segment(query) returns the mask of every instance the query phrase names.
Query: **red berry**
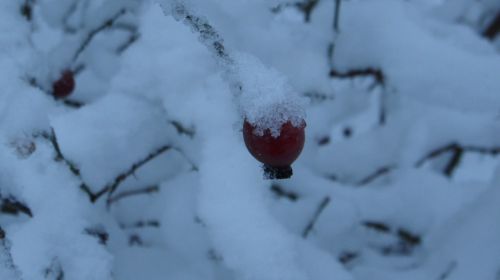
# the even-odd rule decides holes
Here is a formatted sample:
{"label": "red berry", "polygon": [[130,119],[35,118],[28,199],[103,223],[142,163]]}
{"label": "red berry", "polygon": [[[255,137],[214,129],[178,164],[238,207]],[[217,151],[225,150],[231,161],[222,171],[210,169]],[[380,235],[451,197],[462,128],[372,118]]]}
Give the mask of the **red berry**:
{"label": "red berry", "polygon": [[305,138],[305,134],[304,130],[306,125],[304,120],[299,126],[295,126],[289,121],[285,123],[281,126],[279,136],[274,137],[269,129],[266,129],[262,135],[255,134],[254,131],[257,128],[245,120],[243,127],[243,135],[245,143],[250,153],[259,161],[263,163],[266,174],[269,178],[276,179],[282,179],[291,177],[292,173],[290,165],[297,159],[303,149]]}
{"label": "red berry", "polygon": [[53,96],[56,98],[64,98],[70,95],[74,89],[75,87],[75,82],[73,72],[69,70],[65,70],[59,79],[53,83]]}

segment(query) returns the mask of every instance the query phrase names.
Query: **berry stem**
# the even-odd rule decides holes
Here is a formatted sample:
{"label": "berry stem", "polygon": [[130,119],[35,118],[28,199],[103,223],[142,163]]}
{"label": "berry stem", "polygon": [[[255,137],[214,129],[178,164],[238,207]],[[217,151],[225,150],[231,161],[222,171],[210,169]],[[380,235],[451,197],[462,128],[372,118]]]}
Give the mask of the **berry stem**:
{"label": "berry stem", "polygon": [[265,164],[263,166],[265,180],[266,179],[272,180],[277,179],[288,179],[293,175],[293,171],[291,167],[292,166],[286,166],[280,167],[272,166]]}

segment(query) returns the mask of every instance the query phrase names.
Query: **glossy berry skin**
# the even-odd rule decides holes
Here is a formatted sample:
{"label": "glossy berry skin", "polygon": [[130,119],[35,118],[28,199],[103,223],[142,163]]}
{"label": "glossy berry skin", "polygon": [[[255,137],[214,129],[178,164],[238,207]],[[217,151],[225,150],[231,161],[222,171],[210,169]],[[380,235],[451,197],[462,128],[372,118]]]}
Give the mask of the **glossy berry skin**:
{"label": "glossy berry skin", "polygon": [[269,129],[265,130],[262,136],[254,133],[255,127],[247,121],[245,121],[243,127],[243,135],[245,143],[250,153],[259,161],[263,163],[266,171],[279,172],[284,171],[290,173],[289,175],[279,175],[278,177],[287,178],[291,176],[291,171],[290,165],[297,159],[303,149],[305,138],[305,134],[304,130],[306,125],[305,122],[296,127],[289,121],[283,124],[281,127],[280,135],[277,137],[273,137]]}
{"label": "glossy berry skin", "polygon": [[75,87],[75,83],[74,76],[73,72],[69,70],[65,70],[61,75],[61,76],[58,80],[53,83],[53,96],[56,98],[64,98],[70,95],[73,91]]}

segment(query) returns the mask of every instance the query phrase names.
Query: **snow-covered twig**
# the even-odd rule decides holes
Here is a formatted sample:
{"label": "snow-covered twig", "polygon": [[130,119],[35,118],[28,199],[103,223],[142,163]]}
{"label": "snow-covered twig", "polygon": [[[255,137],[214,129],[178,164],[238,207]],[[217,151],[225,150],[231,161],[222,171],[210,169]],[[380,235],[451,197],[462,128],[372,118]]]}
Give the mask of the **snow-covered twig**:
{"label": "snow-covered twig", "polygon": [[56,155],[54,159],[56,161],[62,161],[67,166],[70,171],[80,182],[80,189],[84,191],[88,195],[91,202],[95,202],[99,196],[96,194],[92,193],[91,188],[84,182],[79,169],[76,165],[64,157],[59,145],[54,129],[51,129],[50,133],[46,132],[43,132],[39,134],[34,135],[35,138],[39,136],[49,141],[54,149]]}
{"label": "snow-covered twig", "polygon": [[234,61],[230,56],[225,48],[223,43],[224,41],[220,35],[210,23],[205,19],[196,15],[191,11],[182,3],[176,0],[172,0],[170,3],[170,8],[172,14],[176,20],[181,20],[187,25],[191,27],[193,31],[197,33],[200,37],[200,41],[211,51],[218,57],[218,61],[226,67],[230,65],[234,65]]}

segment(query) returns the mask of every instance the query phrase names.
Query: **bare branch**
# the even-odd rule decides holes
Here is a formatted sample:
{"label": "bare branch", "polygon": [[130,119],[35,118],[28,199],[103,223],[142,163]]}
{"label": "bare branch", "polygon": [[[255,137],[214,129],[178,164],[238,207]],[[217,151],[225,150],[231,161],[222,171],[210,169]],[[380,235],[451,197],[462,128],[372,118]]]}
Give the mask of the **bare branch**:
{"label": "bare branch", "polygon": [[80,55],[85,49],[96,35],[100,32],[112,26],[119,17],[126,13],[126,9],[121,9],[115,14],[110,18],[103,22],[102,24],[95,28],[89,31],[87,35],[82,42],[82,43],[73,56],[72,62],[76,62],[76,61]]}
{"label": "bare branch", "polygon": [[41,137],[49,141],[54,149],[56,154],[54,160],[57,161],[62,161],[68,168],[73,175],[81,182],[80,189],[84,191],[89,197],[90,200],[93,204],[97,200],[98,196],[92,192],[90,188],[84,181],[81,175],[79,168],[73,163],[64,157],[63,153],[60,149],[55,132],[52,127],[50,133],[44,132],[34,135],[36,137]]}
{"label": "bare branch", "polygon": [[490,40],[493,40],[500,31],[500,12],[498,12],[496,16],[488,26],[483,32],[483,36]]}
{"label": "bare branch", "polygon": [[120,224],[120,227],[123,229],[142,228],[150,227],[155,228],[159,228],[160,226],[160,222],[157,220],[146,220],[144,221],[138,221],[132,224],[127,225],[123,224]]}
{"label": "bare branch", "polygon": [[363,186],[368,184],[372,182],[380,177],[385,175],[387,174],[395,168],[394,166],[385,166],[381,167],[371,174],[360,180],[357,184],[359,186]]}
{"label": "bare branch", "polygon": [[343,0],[335,0],[335,7],[334,14],[333,27],[334,31],[338,33],[340,31],[339,28],[340,13],[341,1]]}
{"label": "bare branch", "polygon": [[15,215],[22,213],[30,217],[34,217],[33,216],[31,209],[25,204],[12,197],[8,197],[10,198],[5,198],[1,199],[0,210],[3,213]]}
{"label": "bare branch", "polygon": [[122,199],[127,197],[144,194],[149,194],[156,193],[160,190],[158,186],[149,186],[144,188],[127,191],[124,191],[115,195],[115,196],[108,198],[107,202],[109,205]]}
{"label": "bare branch", "polygon": [[385,86],[386,80],[386,78],[384,74],[380,69],[372,68],[368,68],[364,69],[356,69],[345,72],[335,71],[337,70],[333,69],[330,72],[330,77],[335,78],[352,78],[361,77],[372,76],[376,82],[383,86]]}
{"label": "bare branch", "polygon": [[290,191],[285,190],[281,185],[276,184],[272,184],[270,190],[279,198],[286,198],[290,200],[291,201],[296,201],[298,198],[298,194],[295,193]]}
{"label": "bare branch", "polygon": [[457,142],[453,142],[446,145],[435,149],[431,151],[426,155],[415,163],[415,167],[420,167],[428,161],[438,157],[447,153],[453,153],[451,158],[443,170],[443,172],[446,176],[451,177],[456,169],[459,165],[463,155],[466,152],[478,153],[483,154],[488,154],[494,156],[500,154],[500,147],[483,147],[468,145],[461,145]]}
{"label": "bare branch", "polygon": [[165,152],[171,149],[171,145],[164,145],[141,160],[133,164],[129,169],[122,173],[117,176],[112,183],[104,187],[103,190],[106,190],[108,193],[108,197],[112,197],[111,196],[116,190],[122,182],[135,173],[137,169],[138,169],[150,161],[154,159]]}
{"label": "bare branch", "polygon": [[311,220],[303,231],[302,236],[305,240],[313,229],[319,217],[324,210],[328,205],[330,202],[330,197],[328,196],[326,196],[320,203]]}

